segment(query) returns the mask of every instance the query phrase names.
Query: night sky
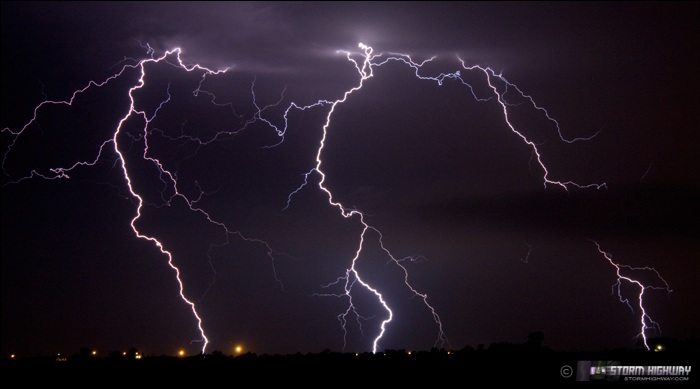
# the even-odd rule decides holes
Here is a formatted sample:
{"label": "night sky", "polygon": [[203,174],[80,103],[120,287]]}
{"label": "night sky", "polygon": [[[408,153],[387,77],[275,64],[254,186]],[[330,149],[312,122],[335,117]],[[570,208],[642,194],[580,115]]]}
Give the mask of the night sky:
{"label": "night sky", "polygon": [[[693,2],[567,3],[356,2],[230,3],[2,2],[2,355],[72,353],[85,346],[106,352],[134,347],[149,355],[199,354],[204,347],[197,317],[208,340],[205,351],[232,354],[236,344],[258,354],[334,351],[370,351],[388,314],[374,294],[355,281],[350,312],[343,279],[352,265],[361,279],[381,294],[394,315],[376,349],[457,349],[496,342],[524,343],[531,332],[543,331],[545,345],[556,350],[577,351],[638,347],[640,327],[639,286],[624,280],[620,290],[633,309],[618,298],[616,270],[596,246],[624,265],[655,268],[664,280],[649,270],[623,270],[623,274],[653,287],[644,292],[644,308],[661,329],[646,334],[683,340],[699,336],[700,216],[700,136],[698,130],[698,4]],[[139,59],[158,58],[179,46],[184,65],[230,70],[217,75],[181,68],[176,55],[145,65],[144,86],[130,94],[144,115],[130,114],[129,89],[139,85]],[[373,75],[341,103],[330,105],[361,82],[353,59],[362,65],[361,42],[374,48]],[[461,79],[421,80],[406,62],[381,60],[409,55],[417,64],[435,56],[417,72],[425,78],[460,72]],[[119,76],[77,95],[73,105],[39,103],[66,101],[92,81],[100,83],[125,69]],[[466,71],[463,65],[488,68],[499,96],[489,87],[485,71]],[[323,185],[315,162],[322,139]],[[156,247],[155,238],[172,254],[172,261]],[[558,186],[545,180],[583,184]],[[54,168],[69,169],[62,178]]]}

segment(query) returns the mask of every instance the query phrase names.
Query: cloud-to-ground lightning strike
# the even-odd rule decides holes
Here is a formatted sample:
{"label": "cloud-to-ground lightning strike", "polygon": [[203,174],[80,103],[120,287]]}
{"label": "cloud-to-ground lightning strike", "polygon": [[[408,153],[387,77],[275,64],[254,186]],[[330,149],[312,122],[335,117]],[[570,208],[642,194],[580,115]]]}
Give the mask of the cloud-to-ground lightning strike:
{"label": "cloud-to-ground lightning strike", "polygon": [[[629,299],[624,297],[621,289],[624,282],[634,285],[639,288],[639,292],[637,296],[637,304],[639,308],[640,331],[637,336],[642,339],[644,347],[649,350],[647,331],[650,329],[658,331],[660,327],[658,323],[653,320],[644,306],[644,294],[646,290],[663,290],[669,293],[673,292],[665,279],[661,276],[657,270],[651,267],[634,267],[617,263],[613,261],[611,254],[603,250],[598,242],[594,241],[596,248],[615,269],[617,279],[612,288],[612,292],[616,293],[621,302],[627,305],[634,314],[634,309]],[[622,271],[633,272],[642,272],[653,273],[655,277],[662,285],[647,285],[629,275],[624,275]]]}
{"label": "cloud-to-ground lightning strike", "polygon": [[[509,87],[516,90],[520,96],[526,98],[536,109],[544,112],[548,120],[555,123],[560,138],[567,142],[573,142],[584,138],[569,140],[563,138],[557,122],[551,118],[544,108],[537,106],[531,97],[523,94],[515,85],[509,82],[501,75],[496,73],[491,69],[476,65],[468,66],[460,59],[463,69],[467,71],[478,71],[484,73],[488,84],[494,95],[486,98],[477,97],[472,86],[462,78],[460,69],[453,73],[443,73],[435,77],[424,76],[419,73],[420,69],[435,58],[429,59],[419,63],[414,61],[409,55],[392,53],[387,56],[373,53],[373,48],[360,42],[359,47],[363,52],[359,61],[349,52],[343,52],[354,65],[360,77],[359,84],[345,93],[342,98],[332,103],[323,128],[323,134],[316,158],[316,166],[309,174],[315,171],[321,176],[319,183],[320,189],[327,194],[329,203],[340,210],[343,217],[348,218],[355,216],[359,217],[363,227],[358,250],[345,276],[335,282],[343,282],[345,295],[349,303],[348,310],[339,317],[345,332],[346,316],[351,313],[358,315],[354,306],[351,292],[356,282],[377,296],[378,300],[388,313],[387,318],[382,321],[380,334],[373,340],[373,352],[377,352],[380,340],[393,316],[392,312],[377,289],[364,282],[356,268],[356,264],[361,254],[366,232],[371,229],[379,234],[380,243],[395,264],[405,272],[405,284],[414,294],[422,297],[425,304],[431,311],[434,319],[439,328],[439,333],[435,345],[441,346],[448,342],[439,316],[433,307],[428,303],[426,295],[421,294],[410,285],[406,268],[386,249],[381,241],[381,233],[366,222],[363,213],[354,209],[348,209],[342,204],[334,200],[331,190],[324,185],[326,176],[322,168],[322,155],[332,116],[336,107],[346,101],[352,93],[361,89],[366,81],[374,76],[374,69],[393,61],[400,61],[414,69],[416,77],[421,80],[437,82],[441,86],[446,79],[457,80],[469,88],[473,97],[479,101],[487,101],[495,96],[502,108],[504,119],[511,131],[520,137],[531,149],[544,173],[543,178],[545,184],[555,185],[567,190],[570,185],[582,188],[603,188],[606,184],[594,184],[582,185],[569,181],[558,181],[548,178],[549,173],[535,144],[515,128],[509,119],[508,104],[504,96]],[[504,90],[499,90],[496,81],[502,82]],[[307,184],[307,178],[302,186]],[[298,192],[301,187],[292,192]]]}
{"label": "cloud-to-ground lightning strike", "polygon": [[[90,81],[85,88],[76,91],[65,101],[46,100],[35,107],[31,120],[18,130],[3,128],[3,133],[10,134],[11,140],[3,157],[2,166],[10,184],[17,184],[29,178],[58,179],[69,179],[71,171],[83,167],[93,166],[100,160],[108,147],[112,147],[131,196],[136,202],[135,216],[131,219],[131,227],[138,238],[150,241],[168,258],[168,263],[175,272],[182,300],[189,306],[196,321],[202,344],[201,353],[205,353],[209,342],[195,301],[186,295],[179,268],[173,263],[173,255],[157,237],[142,233],[137,226],[146,201],[132,183],[133,168],[127,163],[119,137],[125,136],[123,127],[127,121],[139,120],[142,124],[138,141],[142,142],[142,160],[154,165],[159,172],[161,181],[170,193],[162,192],[164,206],[169,206],[175,201],[184,202],[189,210],[205,217],[208,222],[222,229],[227,238],[223,244],[229,244],[229,237],[234,236],[244,241],[264,246],[278,282],[274,261],[279,254],[265,240],[250,238],[219,221],[197,204],[205,193],[202,189],[194,198],[183,193],[179,187],[177,174],[170,170],[157,158],[149,154],[149,136],[158,130],[150,126],[161,108],[170,102],[170,93],[168,89],[161,103],[151,113],[139,108],[136,93],[147,85],[149,65],[162,62],[184,71],[202,75],[193,95],[204,94],[217,106],[221,105],[213,94],[202,89],[205,81],[217,75],[227,73],[230,69],[214,70],[198,65],[187,66],[181,59],[181,51],[178,47],[155,58],[153,49],[148,46],[150,57],[122,67],[120,71],[101,82]],[[356,218],[361,225],[355,254],[344,274],[323,288],[341,287],[341,292],[316,293],[317,296],[335,296],[347,299],[347,309],[338,318],[346,339],[348,319],[355,319],[362,331],[362,317],[356,305],[354,297],[358,288],[370,293],[385,312],[371,344],[372,351],[376,352],[382,348],[380,344],[395,315],[380,287],[367,282],[357,267],[362,258],[366,239],[376,239],[382,251],[403,275],[404,284],[414,296],[419,298],[430,312],[437,328],[436,346],[449,345],[442,321],[427,295],[414,288],[409,281],[409,272],[402,262],[416,260],[412,257],[398,258],[385,246],[381,231],[370,224],[360,210],[345,205],[338,201],[326,183],[327,174],[324,169],[324,156],[327,137],[332,128],[335,110],[374,77],[374,70],[391,62],[400,62],[413,69],[418,80],[440,84],[453,81],[465,86],[477,102],[495,101],[500,107],[505,125],[531,150],[533,158],[541,171],[544,187],[553,186],[567,191],[571,188],[605,188],[605,184],[583,184],[552,178],[537,144],[513,123],[510,110],[513,105],[510,96],[515,96],[520,104],[528,104],[554,126],[560,140],[567,143],[590,139],[596,136],[568,139],[563,136],[557,121],[543,108],[502,75],[489,68],[476,65],[468,66],[458,57],[461,69],[451,73],[442,73],[436,76],[421,75],[423,67],[434,59],[415,62],[409,55],[396,53],[374,54],[372,47],[360,43],[361,52],[340,51],[354,67],[359,77],[358,82],[337,100],[319,100],[311,104],[289,102],[281,118],[283,126],[279,129],[266,114],[268,108],[283,106],[284,92],[278,101],[268,106],[258,105],[255,93],[255,81],[251,86],[251,97],[255,112],[236,130],[222,131],[203,139],[182,134],[181,138],[198,143],[198,147],[204,147],[220,139],[238,134],[250,128],[253,123],[261,124],[274,131],[279,141],[266,147],[275,147],[284,142],[288,124],[288,115],[292,110],[327,109],[315,158],[315,165],[303,175],[303,182],[288,195],[285,210],[293,202],[294,196],[307,186],[312,175],[317,175],[319,189],[344,219]],[[66,167],[54,167],[45,172],[33,170],[19,178],[11,177],[5,167],[15,144],[28,128],[37,122],[38,113],[42,108],[53,105],[72,106],[75,98],[90,89],[103,87],[131,70],[140,72],[137,82],[128,89],[129,105],[110,136],[103,141],[93,160],[76,162]],[[642,303],[642,294],[647,287],[632,279],[619,274],[624,266],[615,264],[599,247],[599,251],[617,268],[618,285],[622,280],[640,285],[639,305],[642,310],[642,335],[646,341],[645,329],[650,325],[656,325],[645,312]],[[463,76],[464,71],[482,75],[491,92],[491,96],[481,97]]]}
{"label": "cloud-to-ground lightning strike", "polygon": [[[181,298],[189,306],[196,321],[201,338],[194,341],[203,343],[201,351],[205,352],[209,341],[202,326],[202,320],[193,301],[185,295],[183,282],[180,276],[180,270],[173,262],[173,254],[167,250],[158,238],[141,233],[135,223],[141,218],[144,202],[143,197],[133,188],[130,170],[120,147],[119,139],[125,122],[139,116],[144,122],[141,137],[144,146],[143,159],[154,164],[160,172],[160,178],[165,185],[171,184],[173,192],[171,196],[163,201],[169,206],[177,198],[184,201],[190,210],[204,215],[208,221],[220,227],[225,231],[227,244],[230,235],[236,236],[245,241],[260,244],[266,247],[268,256],[274,261],[274,256],[279,255],[265,241],[247,237],[238,231],[230,230],[224,223],[214,220],[207,212],[196,205],[204,192],[200,193],[197,199],[191,199],[179,191],[176,175],[166,169],[157,158],[149,156],[149,125],[155,118],[158,112],[170,99],[170,94],[154,111],[150,117],[146,111],[135,108],[137,104],[134,93],[146,85],[147,65],[175,58],[176,66],[188,72],[202,71],[202,77],[198,87],[193,93],[195,97],[201,90],[201,86],[207,75],[224,74],[229,69],[213,70],[198,65],[188,66],[182,62],[180,47],[166,52],[158,58],[153,57],[138,61],[136,65],[125,65],[119,72],[100,83],[92,81],[84,88],[74,92],[69,100],[63,101],[46,100],[36,107],[32,119],[19,131],[14,132],[7,128],[2,129],[13,135],[14,139],[10,143],[3,159],[3,171],[6,158],[16,141],[29,126],[36,121],[39,109],[47,105],[65,105],[72,106],[76,97],[93,87],[100,87],[119,77],[129,69],[135,69],[141,72],[136,84],[128,90],[130,104],[125,115],[119,122],[111,138],[102,143],[94,160],[77,162],[69,167],[50,168],[51,176],[32,170],[29,175],[9,182],[16,183],[32,177],[40,177],[48,179],[70,178],[68,173],[80,166],[94,166],[100,159],[105,148],[111,143],[116,154],[127,186],[131,195],[137,200],[136,214],[131,221],[131,227],[137,237],[153,242],[168,259],[168,264],[175,272]],[[208,142],[196,139],[202,146]],[[149,53],[153,55],[153,50],[149,48]]]}

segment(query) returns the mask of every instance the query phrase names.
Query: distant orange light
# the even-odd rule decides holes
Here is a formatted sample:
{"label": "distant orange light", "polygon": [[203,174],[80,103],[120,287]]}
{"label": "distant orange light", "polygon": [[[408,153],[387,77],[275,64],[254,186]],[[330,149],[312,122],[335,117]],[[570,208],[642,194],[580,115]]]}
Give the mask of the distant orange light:
{"label": "distant orange light", "polygon": [[180,357],[181,357],[185,355],[185,351],[184,350],[180,350],[178,354]]}
{"label": "distant orange light", "polygon": [[235,347],[235,352],[238,354],[242,353],[243,349],[241,345]]}

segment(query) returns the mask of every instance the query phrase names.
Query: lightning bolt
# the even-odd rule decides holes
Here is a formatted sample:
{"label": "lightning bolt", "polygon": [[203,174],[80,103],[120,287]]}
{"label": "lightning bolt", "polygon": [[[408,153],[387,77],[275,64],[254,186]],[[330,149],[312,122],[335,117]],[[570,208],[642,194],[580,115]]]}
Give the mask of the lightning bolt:
{"label": "lightning bolt", "polygon": [[[628,283],[639,288],[639,292],[636,298],[640,313],[639,315],[640,331],[637,336],[641,338],[646,349],[649,350],[650,348],[647,342],[647,331],[651,329],[656,330],[660,330],[659,324],[652,319],[645,308],[643,299],[645,291],[650,290],[664,290],[668,293],[673,292],[665,279],[661,276],[657,270],[651,267],[633,267],[628,265],[624,265],[614,262],[611,254],[603,250],[598,242],[593,241],[596,246],[598,251],[615,269],[617,279],[612,288],[612,294],[617,290],[617,295],[620,301],[628,306],[634,314],[634,309],[631,302],[628,298],[623,297],[622,288],[622,283]],[[652,273],[654,276],[664,286],[654,285],[646,285],[640,281],[627,275],[622,275],[624,271],[629,272],[643,272]]]}
{"label": "lightning bolt", "polygon": [[[161,193],[165,206],[173,206],[176,200],[184,201],[189,210],[204,216],[207,221],[221,228],[227,237],[224,245],[230,242],[230,237],[234,236],[244,241],[263,246],[272,262],[275,279],[281,284],[274,268],[275,258],[283,254],[276,251],[264,240],[249,237],[238,231],[230,229],[222,222],[216,220],[197,204],[205,193],[201,190],[196,198],[190,198],[179,190],[176,174],[166,169],[160,160],[149,155],[149,135],[161,131],[149,128],[160,109],[170,102],[171,97],[168,86],[167,96],[150,115],[144,109],[138,109],[135,94],[146,86],[147,69],[149,65],[164,62],[188,72],[198,72],[202,74],[198,87],[192,92],[195,97],[200,93],[210,95],[214,104],[215,96],[201,89],[206,77],[226,73],[229,69],[214,70],[198,65],[187,66],[181,59],[181,48],[175,48],[158,57],[152,57],[138,61],[137,64],[123,66],[120,71],[102,82],[90,81],[87,86],[74,92],[68,100],[45,100],[35,108],[33,117],[17,132],[5,127],[2,131],[13,135],[3,159],[3,172],[10,177],[5,168],[5,163],[18,138],[33,124],[37,121],[38,112],[44,107],[54,105],[72,106],[79,96],[92,88],[100,88],[121,77],[130,69],[137,70],[140,74],[135,84],[128,90],[129,106],[125,115],[120,119],[112,136],[101,144],[94,159],[87,161],[79,161],[67,167],[50,168],[48,174],[33,170],[26,176],[16,179],[12,179],[4,185],[17,184],[27,179],[38,177],[50,180],[70,178],[70,173],[79,167],[96,165],[110,146],[115,153],[130,195],[137,201],[135,214],[130,223],[131,229],[138,238],[152,242],[167,259],[167,263],[174,272],[179,288],[179,294],[184,303],[189,306],[196,321],[200,337],[192,342],[202,342],[201,352],[204,353],[209,342],[203,327],[203,321],[193,300],[187,297],[180,269],[173,263],[173,255],[157,237],[142,233],[137,226],[146,202],[134,187],[131,170],[129,167],[120,142],[120,136],[124,135],[133,140],[138,140],[136,136],[124,130],[125,123],[139,119],[143,122],[140,138],[143,142],[143,160],[151,162],[159,170],[159,176],[165,187],[169,187],[172,192],[169,196],[165,196],[165,188]],[[198,142],[200,147],[208,144],[225,135],[234,135],[244,130],[252,123],[257,120],[264,109],[254,105],[258,110],[253,118],[247,120],[239,130],[219,132],[210,139],[182,136],[169,139],[185,139]],[[155,51],[148,46],[150,55]]]}
{"label": "lightning bolt", "polygon": [[[606,184],[591,184],[583,185],[570,181],[557,181],[549,178],[549,173],[535,142],[530,140],[511,123],[508,107],[512,105],[506,100],[505,95],[508,90],[514,90],[537,110],[543,112],[548,120],[555,125],[560,139],[568,143],[591,139],[598,134],[585,138],[566,139],[562,135],[558,122],[552,118],[546,110],[536,104],[531,96],[526,95],[514,84],[505,79],[501,74],[496,74],[492,69],[476,65],[467,67],[464,61],[459,59],[463,69],[450,73],[442,73],[437,76],[422,76],[420,71],[424,65],[432,61],[435,57],[419,62],[414,61],[409,55],[397,53],[383,54],[374,54],[373,47],[360,43],[359,48],[363,51],[358,59],[352,52],[343,51],[349,61],[353,63],[360,78],[358,85],[345,92],[342,98],[332,102],[323,129],[323,133],[316,157],[316,166],[305,175],[304,183],[290,194],[288,204],[292,196],[300,191],[308,182],[308,176],[315,172],[320,175],[318,186],[327,196],[329,204],[338,209],[344,218],[358,217],[363,226],[357,251],[345,275],[326,287],[337,285],[343,285],[343,294],[319,294],[326,296],[346,297],[348,302],[348,309],[338,317],[346,340],[348,315],[354,315],[357,322],[362,318],[353,302],[353,290],[358,284],[374,295],[388,314],[381,323],[379,333],[372,342],[372,349],[375,354],[379,347],[379,343],[393,317],[393,313],[378,289],[363,281],[356,267],[361,255],[367,231],[372,230],[378,234],[381,247],[389,257],[405,274],[404,282],[414,295],[419,296],[430,310],[439,330],[435,346],[438,347],[449,343],[440,318],[434,307],[429,304],[427,295],[419,292],[409,283],[408,270],[383,245],[381,232],[366,222],[364,215],[361,211],[349,208],[334,200],[332,191],[325,185],[326,175],[323,170],[322,156],[326,140],[331,124],[332,115],[337,107],[347,101],[351,94],[361,89],[374,75],[375,69],[393,61],[401,62],[413,69],[418,80],[434,82],[441,86],[447,80],[454,80],[467,87],[474,98],[478,101],[484,102],[495,98],[502,108],[503,117],[509,129],[531,148],[533,155],[543,171],[543,181],[545,186],[552,185],[568,190],[572,186],[579,188],[604,188]],[[483,74],[493,95],[486,97],[478,97],[474,89],[462,76],[461,71],[478,72]],[[317,104],[329,102],[320,100]]]}
{"label": "lightning bolt", "polygon": [[[355,69],[359,78],[357,83],[336,100],[320,100],[306,105],[290,102],[282,112],[282,125],[277,126],[268,114],[271,109],[281,107],[285,99],[283,92],[277,102],[265,106],[259,105],[255,93],[255,80],[251,85],[250,92],[255,112],[248,118],[240,118],[229,103],[220,103],[214,94],[202,88],[208,78],[227,73],[229,68],[214,70],[197,64],[189,66],[182,61],[180,47],[170,50],[157,57],[151,47],[147,46],[149,57],[121,67],[119,71],[101,82],[91,81],[84,88],[77,90],[66,100],[46,100],[35,106],[32,118],[18,130],[3,128],[2,132],[10,135],[11,139],[2,160],[3,173],[10,179],[5,185],[16,184],[28,179],[39,178],[50,180],[71,178],[70,174],[78,168],[95,166],[101,159],[107,158],[108,150],[113,151],[130,196],[136,203],[135,215],[129,223],[136,237],[151,242],[166,258],[175,275],[181,299],[189,307],[196,322],[200,338],[192,342],[202,342],[201,353],[205,352],[209,342],[195,300],[186,294],[179,268],[175,265],[173,255],[158,237],[141,232],[138,224],[145,206],[170,206],[183,205],[190,211],[202,216],[209,222],[221,229],[225,237],[224,242],[212,246],[227,245],[232,237],[263,247],[271,261],[275,279],[281,284],[274,266],[275,259],[282,254],[276,251],[265,240],[249,237],[211,216],[198,202],[207,194],[197,185],[199,193],[187,196],[180,188],[176,171],[170,170],[157,158],[150,153],[150,138],[155,132],[167,139],[196,142],[198,150],[221,139],[234,136],[250,128],[255,123],[271,129],[280,140],[265,147],[273,148],[283,143],[288,126],[288,114],[294,110],[327,109],[320,139],[315,158],[315,165],[303,175],[303,182],[289,193],[284,210],[292,204],[294,196],[309,185],[311,176],[316,177],[318,188],[325,196],[329,205],[336,209],[342,218],[359,220],[361,227],[354,256],[344,274],[322,288],[340,287],[337,293],[316,293],[315,296],[330,296],[346,299],[348,308],[338,316],[344,336],[345,349],[349,320],[353,319],[362,328],[362,320],[366,319],[357,305],[355,297],[359,291],[369,292],[384,312],[376,334],[372,339],[372,351],[376,353],[381,347],[381,342],[395,316],[381,288],[368,282],[358,266],[366,251],[366,242],[374,238],[387,259],[403,276],[403,282],[412,295],[420,299],[433,318],[437,334],[434,346],[441,347],[449,344],[441,319],[426,293],[420,291],[412,285],[405,262],[418,260],[413,257],[399,258],[386,247],[381,230],[369,223],[364,213],[335,199],[334,194],[327,185],[327,174],[324,169],[325,146],[336,109],[347,101],[374,77],[375,70],[391,62],[401,63],[413,69],[416,79],[422,82],[432,82],[440,86],[447,82],[455,82],[465,87],[475,100],[481,102],[494,101],[500,106],[504,123],[532,154],[533,158],[541,171],[544,187],[557,187],[567,191],[571,188],[605,188],[606,184],[583,184],[552,178],[536,142],[530,139],[513,124],[511,108],[525,104],[543,115],[555,128],[560,140],[567,143],[589,140],[596,136],[568,139],[563,136],[558,122],[542,107],[502,75],[487,67],[467,66],[461,58],[457,58],[461,68],[453,72],[430,76],[422,74],[424,66],[433,61],[435,57],[419,62],[401,53],[375,54],[371,46],[359,43],[360,52],[339,51]],[[49,106],[72,106],[77,97],[94,88],[101,88],[131,71],[138,71],[139,77],[127,93],[129,105],[109,138],[104,139],[92,159],[76,162],[67,166],[50,168],[46,173],[34,170],[19,178],[12,177],[6,170],[6,163],[18,139],[33,125],[37,123],[39,111]],[[170,88],[166,89],[165,98],[150,112],[140,107],[136,95],[145,87],[149,67],[157,63],[167,64],[178,70],[201,75],[198,85],[192,93],[196,97],[203,94],[216,106],[230,106],[232,113],[241,119],[242,124],[234,130],[219,131],[206,139],[182,134],[176,137],[169,136],[152,125],[160,110],[171,101]],[[128,162],[123,141],[125,137],[142,144],[143,152],[141,158],[156,168],[163,186],[161,193],[162,205],[147,202],[134,183],[133,167]],[[489,95],[479,96],[475,88],[464,78],[465,73],[480,75],[488,85]],[[127,124],[140,123],[137,136],[126,130]],[[641,335],[645,336],[647,321],[654,323],[643,313]],[[636,282],[619,275],[621,266],[609,261],[618,269],[618,281]]]}

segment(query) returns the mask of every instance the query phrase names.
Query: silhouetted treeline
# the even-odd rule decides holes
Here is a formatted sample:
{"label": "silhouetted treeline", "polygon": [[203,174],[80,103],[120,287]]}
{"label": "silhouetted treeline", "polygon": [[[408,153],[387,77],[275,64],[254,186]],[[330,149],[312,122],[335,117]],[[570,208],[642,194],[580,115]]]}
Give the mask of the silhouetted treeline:
{"label": "silhouetted treeline", "polygon": [[210,379],[255,379],[261,382],[288,382],[313,384],[369,380],[374,384],[406,382],[417,379],[448,383],[447,378],[458,378],[466,382],[471,380],[518,381],[559,381],[572,379],[561,375],[563,366],[575,366],[580,360],[618,360],[629,364],[656,365],[693,365],[698,369],[698,339],[692,339],[684,342],[659,338],[650,340],[650,344],[663,344],[664,348],[655,352],[640,348],[631,350],[611,350],[599,352],[558,352],[544,346],[542,333],[533,333],[524,344],[497,342],[488,345],[466,346],[459,350],[434,349],[427,351],[386,350],[378,353],[345,353],[326,350],[318,353],[275,355],[249,353],[233,356],[217,351],[207,354],[186,357],[164,356],[141,356],[135,347],[126,353],[114,352],[105,357],[94,357],[86,347],[70,357],[55,357],[5,358],[2,362],[2,377],[53,377],[62,379],[93,375],[119,380],[176,380],[195,377]]}

